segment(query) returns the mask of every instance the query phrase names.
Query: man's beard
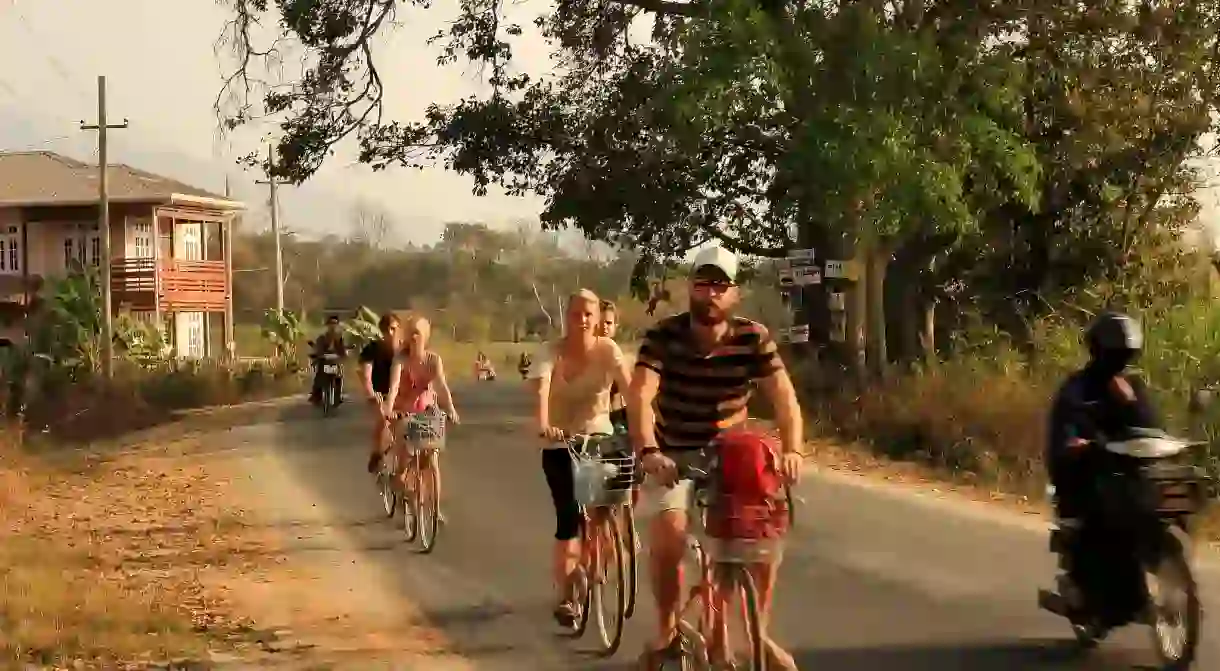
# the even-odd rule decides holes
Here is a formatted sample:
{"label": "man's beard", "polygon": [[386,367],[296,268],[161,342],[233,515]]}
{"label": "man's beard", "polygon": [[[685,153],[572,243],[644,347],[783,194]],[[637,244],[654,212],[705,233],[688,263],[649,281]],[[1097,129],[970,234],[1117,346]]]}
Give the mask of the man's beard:
{"label": "man's beard", "polygon": [[690,313],[695,321],[706,326],[713,326],[726,321],[726,317],[725,313],[709,303],[705,303],[692,301],[690,304]]}

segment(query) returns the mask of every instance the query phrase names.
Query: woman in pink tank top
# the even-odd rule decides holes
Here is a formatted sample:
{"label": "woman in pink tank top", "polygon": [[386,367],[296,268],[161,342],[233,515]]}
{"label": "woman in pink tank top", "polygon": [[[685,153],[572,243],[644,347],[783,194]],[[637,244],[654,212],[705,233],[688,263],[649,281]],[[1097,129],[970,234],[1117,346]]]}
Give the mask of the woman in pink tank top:
{"label": "woman in pink tank top", "polygon": [[[430,334],[430,323],[422,317],[414,315],[405,322],[405,346],[402,354],[395,361],[391,371],[389,392],[385,398],[387,414],[393,411],[411,413],[423,412],[437,405],[439,395],[440,407],[448,414],[447,423],[460,424],[459,416],[454,406],[451,392],[445,376],[442,359],[438,354],[427,349],[427,345]],[[439,464],[436,451],[428,452],[429,458],[421,465],[425,472],[430,469],[436,469],[437,491],[433,493],[437,501],[441,501]],[[398,461],[401,470],[398,475],[405,488],[407,484],[405,467],[407,463],[406,455],[400,451]],[[397,450],[404,447],[402,441],[396,441]],[[439,521],[445,521],[442,513]],[[429,478],[422,478],[426,483]]]}

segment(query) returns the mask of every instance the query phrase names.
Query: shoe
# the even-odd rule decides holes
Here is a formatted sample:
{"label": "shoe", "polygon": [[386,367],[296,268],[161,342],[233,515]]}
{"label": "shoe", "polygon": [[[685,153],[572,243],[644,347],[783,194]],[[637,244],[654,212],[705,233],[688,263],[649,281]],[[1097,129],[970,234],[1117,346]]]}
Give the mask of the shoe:
{"label": "shoe", "polygon": [[641,671],[661,671],[666,661],[682,658],[683,650],[681,637],[676,636],[668,645],[663,648],[658,649],[650,647],[646,647],[639,657],[637,668]]}
{"label": "shoe", "polygon": [[578,614],[575,604],[565,601],[554,608],[553,615],[556,621],[561,627],[569,629],[575,627]]}

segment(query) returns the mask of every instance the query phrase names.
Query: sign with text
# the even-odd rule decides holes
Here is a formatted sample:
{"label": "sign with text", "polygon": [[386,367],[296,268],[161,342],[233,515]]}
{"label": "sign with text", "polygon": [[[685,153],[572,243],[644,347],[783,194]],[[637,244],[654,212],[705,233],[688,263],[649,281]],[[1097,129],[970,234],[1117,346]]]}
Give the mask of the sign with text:
{"label": "sign with text", "polygon": [[829,279],[837,279],[856,280],[857,276],[857,265],[854,260],[825,260],[825,277]]}
{"label": "sign with text", "polygon": [[797,286],[802,286],[817,285],[822,283],[822,269],[817,266],[811,265],[809,266],[796,266],[791,269],[792,273],[792,283]]}
{"label": "sign with text", "polygon": [[804,325],[797,325],[782,329],[780,333],[780,338],[782,342],[795,343],[805,343],[809,342],[810,336],[810,326],[806,324]]}
{"label": "sign with text", "polygon": [[810,248],[808,249],[797,249],[789,250],[787,256],[788,260],[802,260],[813,261],[816,257],[814,249]]}

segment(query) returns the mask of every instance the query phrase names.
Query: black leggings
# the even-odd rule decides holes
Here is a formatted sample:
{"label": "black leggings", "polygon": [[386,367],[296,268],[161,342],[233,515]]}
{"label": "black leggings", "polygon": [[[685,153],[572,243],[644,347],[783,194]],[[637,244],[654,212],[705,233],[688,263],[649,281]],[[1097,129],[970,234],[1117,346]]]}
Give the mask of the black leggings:
{"label": "black leggings", "polygon": [[567,449],[560,448],[542,449],[542,467],[551,495],[556,518],[555,540],[567,541],[580,536],[583,518],[575,494],[572,457]]}

